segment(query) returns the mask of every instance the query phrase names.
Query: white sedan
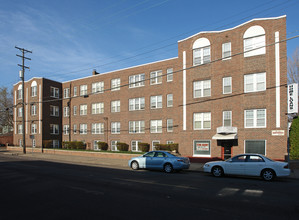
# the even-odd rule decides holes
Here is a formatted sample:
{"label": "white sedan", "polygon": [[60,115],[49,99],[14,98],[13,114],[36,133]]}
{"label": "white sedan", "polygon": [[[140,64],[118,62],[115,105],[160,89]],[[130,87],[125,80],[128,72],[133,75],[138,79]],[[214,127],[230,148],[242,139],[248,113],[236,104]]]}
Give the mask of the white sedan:
{"label": "white sedan", "polygon": [[218,177],[222,176],[225,174],[234,175],[257,176],[261,176],[264,180],[269,181],[273,180],[276,177],[290,176],[290,170],[288,167],[288,163],[284,162],[277,162],[270,159],[262,155],[256,154],[241,154],[229,159],[225,161],[221,161],[209,162],[204,164],[204,172],[212,173],[213,176]]}

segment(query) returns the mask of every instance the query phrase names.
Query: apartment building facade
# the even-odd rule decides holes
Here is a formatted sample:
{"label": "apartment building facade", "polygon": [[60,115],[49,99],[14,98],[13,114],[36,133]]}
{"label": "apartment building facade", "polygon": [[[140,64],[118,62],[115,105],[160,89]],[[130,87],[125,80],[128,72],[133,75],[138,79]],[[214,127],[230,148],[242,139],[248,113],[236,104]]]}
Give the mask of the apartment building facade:
{"label": "apartment building facade", "polygon": [[[57,135],[54,146],[61,145],[61,141],[83,141],[91,148],[97,150],[97,141],[108,142],[110,150],[117,150],[116,142],[126,142],[132,151],[139,151],[138,144],[142,142],[149,143],[154,150],[157,143],[178,143],[180,153],[185,156],[196,157],[215,157],[226,158],[236,154],[247,152],[262,153],[274,159],[284,159],[287,152],[287,91],[285,86],[287,82],[286,47],[286,16],[273,18],[255,19],[230,29],[221,31],[201,32],[178,42],[178,57],[106,73],[98,74],[95,70],[91,76],[60,83],[44,79],[33,79],[27,82],[25,87],[27,91],[35,80],[42,91],[51,93],[51,86],[59,89],[60,105],[48,104],[56,99],[47,93],[37,97],[40,101],[42,116],[41,126],[49,129],[42,130],[40,140],[54,140],[52,135]],[[53,117],[48,116],[51,106],[59,106],[59,117],[55,118],[61,123],[55,122]],[[15,143],[18,143],[18,123],[15,119]],[[58,123],[58,134],[48,133]],[[19,83],[15,87],[15,102],[17,96]],[[30,103],[34,97],[27,97],[26,103]],[[48,81],[54,84],[50,86],[40,81]],[[51,96],[51,102],[44,102],[45,98]],[[31,117],[27,116],[30,122]]]}

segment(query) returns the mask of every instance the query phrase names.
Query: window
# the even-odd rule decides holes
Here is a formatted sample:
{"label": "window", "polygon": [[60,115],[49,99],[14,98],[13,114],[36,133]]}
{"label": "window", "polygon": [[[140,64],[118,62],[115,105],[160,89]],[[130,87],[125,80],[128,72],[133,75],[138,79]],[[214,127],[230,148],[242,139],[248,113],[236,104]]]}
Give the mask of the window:
{"label": "window", "polygon": [[52,142],[53,148],[59,148],[59,140],[53,140]]}
{"label": "window", "polygon": [[118,101],[111,101],[111,111],[112,113],[116,112],[120,112],[120,100],[116,100]]}
{"label": "window", "polygon": [[160,96],[151,96],[151,109],[155,109],[162,108],[162,95],[158,95]]}
{"label": "window", "polygon": [[103,93],[104,91],[104,82],[99,82],[95,83],[92,83],[92,93]]}
{"label": "window", "polygon": [[52,106],[51,104],[50,109],[50,116],[59,116],[59,106]]}
{"label": "window", "polygon": [[120,132],[120,122],[112,122],[111,125],[111,133],[114,134],[119,134]]}
{"label": "window", "polygon": [[80,115],[87,115],[87,106],[85,103],[84,105],[80,105]]}
{"label": "window", "polygon": [[112,79],[111,82],[111,91],[121,90],[120,89],[120,85],[121,81],[120,83],[120,78],[115,78],[117,79]]}
{"label": "window", "polygon": [[227,94],[232,93],[232,77],[224,77],[223,80],[223,94]]}
{"label": "window", "polygon": [[37,115],[37,106],[35,105],[31,105],[31,116],[33,116]]}
{"label": "window", "polygon": [[[159,142],[161,141],[155,140],[153,141],[152,142],[152,149],[155,150],[156,150],[156,145],[161,143]],[[150,156],[149,153],[147,155],[151,157],[155,156],[154,155]],[[153,153],[155,153],[154,151]],[[151,152],[150,151],[150,153],[151,153]]]}
{"label": "window", "polygon": [[77,87],[74,87],[74,96],[77,96]]}
{"label": "window", "polygon": [[76,115],[77,115],[77,106],[74,106],[73,109],[73,114]]}
{"label": "window", "polygon": [[151,85],[160,84],[162,83],[162,70],[157,70],[159,71],[154,71],[150,73],[150,83]]}
{"label": "window", "polygon": [[141,98],[139,98],[129,99],[129,111],[144,110],[145,108],[145,98],[143,97]]}
{"label": "window", "polygon": [[151,120],[150,123],[150,129],[151,133],[162,133],[162,120]]}
{"label": "window", "polygon": [[87,94],[87,85],[81,85],[80,88],[80,96],[88,95]]}
{"label": "window", "polygon": [[134,151],[140,151],[138,146],[139,144],[140,142],[141,144],[141,141],[137,141],[133,140],[132,142],[131,140],[131,150]]}
{"label": "window", "polygon": [[135,75],[129,76],[129,88],[134,88],[144,86],[145,84],[144,79],[145,81],[145,74],[137,74],[139,75]]}
{"label": "window", "polygon": [[73,133],[76,134],[77,134],[77,125],[75,123],[73,126]]}
{"label": "window", "polygon": [[59,134],[59,125],[57,124],[50,124],[50,134],[57,134],[55,135]]}
{"label": "window", "polygon": [[104,123],[92,123],[92,134],[103,134],[104,132]]}
{"label": "window", "polygon": [[104,103],[93,103],[92,106],[92,114],[103,114],[104,112]]}
{"label": "window", "polygon": [[194,130],[209,129],[211,129],[211,113],[209,112],[205,113],[194,113],[194,117],[193,121],[194,119],[193,125],[194,123]]}
{"label": "window", "polygon": [[206,80],[202,81],[194,81],[193,84],[193,90],[194,98],[197,98],[211,96],[211,80]]}
{"label": "window", "polygon": [[23,124],[18,125],[18,134],[23,134],[23,130],[22,125]]}
{"label": "window", "polygon": [[232,111],[223,111],[223,126],[227,127],[231,127],[232,125]]}
{"label": "window", "polygon": [[226,42],[228,43],[223,43],[222,46],[222,59],[224,60],[231,59],[231,42]]}
{"label": "window", "polygon": [[173,94],[168,94],[167,97],[167,107],[173,107]]}
{"label": "window", "polygon": [[200,156],[209,157],[211,156],[211,152],[210,141],[194,141],[193,152],[194,156]]}
{"label": "window", "polygon": [[80,134],[87,134],[87,124],[80,124]]}
{"label": "window", "polygon": [[70,89],[69,88],[65,88],[64,91],[64,98],[69,98],[70,96]]}
{"label": "window", "polygon": [[210,41],[206,38],[201,38],[197,40],[196,40],[193,45],[193,65],[199,65],[207,63],[209,63],[211,59],[210,52]]}
{"label": "window", "polygon": [[69,107],[64,107],[64,117],[68,117],[69,115]]}
{"label": "window", "polygon": [[129,133],[144,133],[145,129],[145,122],[143,121],[129,121]]}
{"label": "window", "polygon": [[254,74],[250,74],[244,75],[244,87],[245,93],[254,92],[265,91],[266,89],[266,73],[256,73]]}
{"label": "window", "polygon": [[175,142],[173,141],[166,141],[166,144],[173,144]]}
{"label": "window", "polygon": [[169,82],[173,81],[173,68],[169,68],[168,70],[167,68],[167,82]]}
{"label": "window", "polygon": [[51,97],[58,98],[59,98],[59,88],[51,87],[50,86],[50,91]]}
{"label": "window", "polygon": [[18,99],[22,99],[23,94],[21,93],[23,92],[22,89],[22,84],[18,86],[18,97],[17,95]]}
{"label": "window", "polygon": [[18,110],[18,117],[22,117],[22,113],[23,111],[22,107],[19,107]]}
{"label": "window", "polygon": [[69,135],[69,125],[64,125],[63,128],[63,134],[65,135]]}
{"label": "window", "polygon": [[37,132],[37,124],[33,124],[35,123],[31,124],[31,134],[36,134]]}
{"label": "window", "polygon": [[118,141],[113,140],[112,142],[111,140],[111,150],[114,151],[118,151],[117,146]]}
{"label": "window", "polygon": [[265,155],[266,153],[266,141],[264,140],[245,140],[245,153],[255,153]]}
{"label": "window", "polygon": [[244,34],[243,38],[244,42],[244,57],[256,56],[257,55],[265,54],[266,50],[265,45],[265,30],[260,26],[256,26],[258,25],[248,28]]}
{"label": "window", "polygon": [[173,119],[167,119],[167,132],[173,132]]}
{"label": "window", "polygon": [[255,109],[251,110],[245,110],[245,128],[265,128],[266,126],[266,109]]}
{"label": "window", "polygon": [[95,150],[99,150],[98,146],[98,142],[102,142],[99,140],[94,140],[93,143],[93,149]]}
{"label": "window", "polygon": [[36,81],[33,81],[31,84],[31,95],[32,97],[36,97],[37,95],[37,85]]}

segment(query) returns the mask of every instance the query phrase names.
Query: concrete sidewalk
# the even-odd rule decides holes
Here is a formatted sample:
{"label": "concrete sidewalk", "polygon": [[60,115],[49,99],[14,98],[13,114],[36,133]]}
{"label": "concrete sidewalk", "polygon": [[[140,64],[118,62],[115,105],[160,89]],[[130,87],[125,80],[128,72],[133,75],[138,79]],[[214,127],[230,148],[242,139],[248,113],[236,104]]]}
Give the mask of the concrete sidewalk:
{"label": "concrete sidewalk", "polygon": [[[92,154],[88,154],[88,156],[81,156],[64,153],[65,154],[56,154],[50,153],[32,152],[31,153],[29,149],[25,155],[21,151],[6,150],[2,149],[1,152],[8,155],[15,156],[26,159],[27,158],[31,160],[39,160],[52,161],[56,162],[74,164],[92,166],[107,167],[112,168],[123,169],[127,169],[125,170],[132,169],[128,165],[128,159],[139,155],[128,155],[124,158],[120,157],[119,155],[115,154],[115,158],[112,158],[110,154],[107,158],[103,153],[100,157],[96,157]],[[299,179],[299,161],[292,161],[290,164],[291,174],[288,178]],[[188,171],[195,172],[203,172],[203,163],[191,163],[190,167]]]}

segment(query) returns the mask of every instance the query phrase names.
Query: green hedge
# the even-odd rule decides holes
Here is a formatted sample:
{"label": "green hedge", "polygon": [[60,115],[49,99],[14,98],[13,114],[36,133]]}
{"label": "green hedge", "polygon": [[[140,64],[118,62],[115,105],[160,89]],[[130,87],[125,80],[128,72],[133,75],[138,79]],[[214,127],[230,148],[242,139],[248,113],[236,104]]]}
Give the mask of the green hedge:
{"label": "green hedge", "polygon": [[54,141],[50,140],[43,140],[42,142],[44,143],[42,143],[44,148],[52,148],[52,142]]}
{"label": "green hedge", "polygon": [[299,118],[297,117],[298,118],[294,118],[291,126],[289,138],[290,138],[290,158],[293,160],[298,160],[299,158]]}
{"label": "green hedge", "polygon": [[66,141],[62,143],[62,148],[65,149],[77,149],[86,150],[86,145],[81,141]]}
{"label": "green hedge", "polygon": [[128,151],[129,147],[129,145],[125,143],[118,142],[117,145],[117,149],[120,151]]}
{"label": "green hedge", "polygon": [[143,152],[148,152],[150,148],[150,144],[146,143],[139,143],[138,145],[139,149]]}
{"label": "green hedge", "polygon": [[178,148],[179,144],[175,143],[173,144],[156,144],[155,148],[157,149],[155,150],[161,150],[170,151],[174,151],[178,152]]}
{"label": "green hedge", "polygon": [[97,142],[98,146],[99,149],[105,151],[109,150],[108,149],[108,144],[105,142],[99,142],[101,141]]}

